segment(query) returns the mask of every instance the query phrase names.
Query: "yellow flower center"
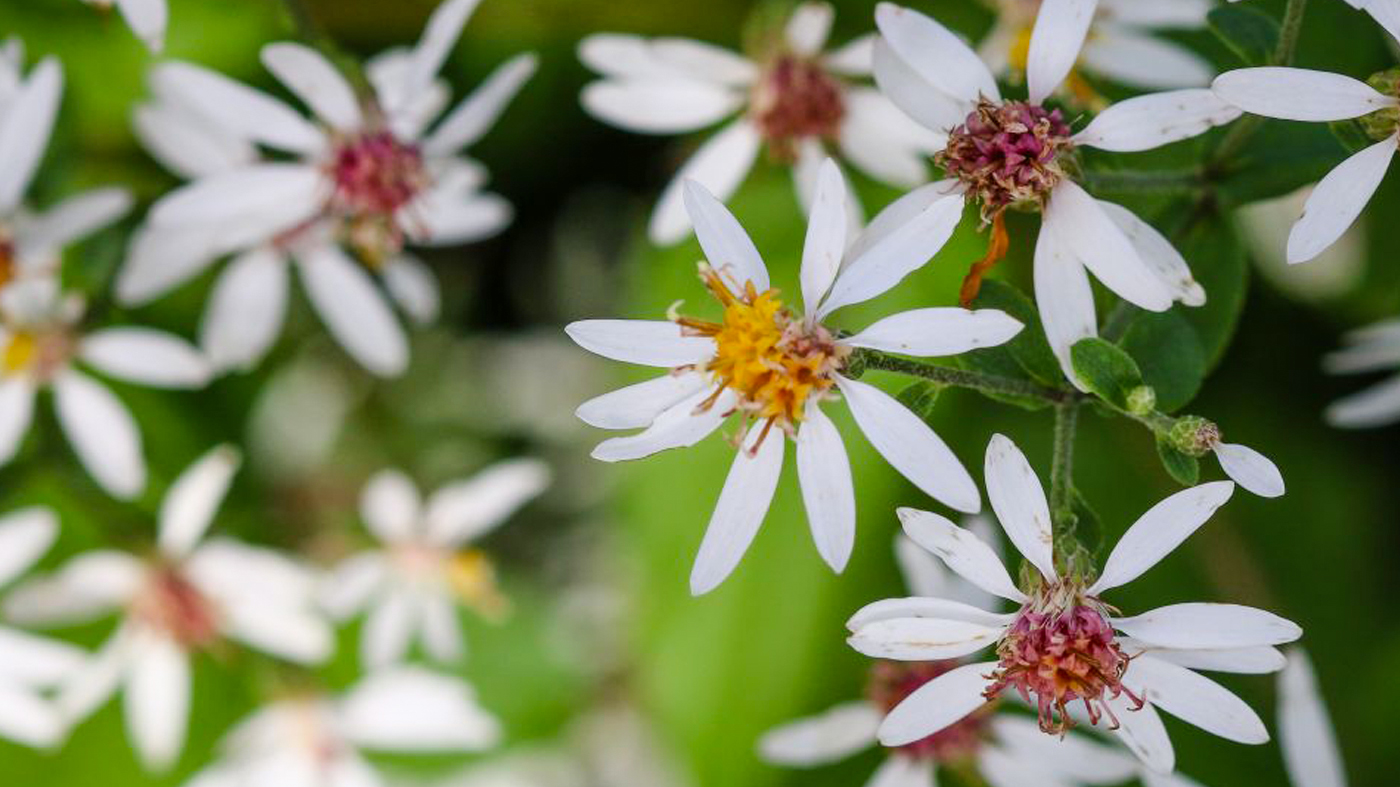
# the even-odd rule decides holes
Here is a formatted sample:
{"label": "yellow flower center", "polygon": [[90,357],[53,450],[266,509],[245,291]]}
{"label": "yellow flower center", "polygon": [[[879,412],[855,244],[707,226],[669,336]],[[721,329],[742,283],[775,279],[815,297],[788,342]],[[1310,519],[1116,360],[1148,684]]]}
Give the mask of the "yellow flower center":
{"label": "yellow flower center", "polygon": [[482,616],[490,620],[498,620],[509,612],[509,602],[499,591],[494,566],[483,551],[475,549],[468,549],[454,555],[448,562],[446,569],[448,584],[463,603],[479,612]]}
{"label": "yellow flower center", "polygon": [[4,349],[0,362],[5,372],[13,374],[29,368],[37,355],[38,343],[32,334],[20,332],[13,334]]}

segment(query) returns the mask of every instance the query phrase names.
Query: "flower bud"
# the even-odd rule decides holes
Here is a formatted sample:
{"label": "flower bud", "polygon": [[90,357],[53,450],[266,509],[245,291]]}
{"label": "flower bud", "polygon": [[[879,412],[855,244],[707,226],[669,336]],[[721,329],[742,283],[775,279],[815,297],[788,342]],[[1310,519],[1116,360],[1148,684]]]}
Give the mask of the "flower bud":
{"label": "flower bud", "polygon": [[1220,430],[1216,424],[1198,416],[1186,416],[1177,420],[1167,434],[1167,439],[1174,448],[1192,457],[1202,457],[1220,442]]}
{"label": "flower bud", "polygon": [[1155,391],[1151,386],[1143,385],[1137,387],[1130,391],[1127,397],[1127,410],[1134,415],[1146,415],[1156,410],[1156,396]]}
{"label": "flower bud", "polygon": [[[1359,118],[1358,121],[1368,136],[1377,141],[1386,139],[1394,135],[1400,126],[1400,107],[1387,107]],[[1400,97],[1400,68],[1394,68],[1374,74],[1367,80],[1368,84],[1382,94],[1392,97]]]}

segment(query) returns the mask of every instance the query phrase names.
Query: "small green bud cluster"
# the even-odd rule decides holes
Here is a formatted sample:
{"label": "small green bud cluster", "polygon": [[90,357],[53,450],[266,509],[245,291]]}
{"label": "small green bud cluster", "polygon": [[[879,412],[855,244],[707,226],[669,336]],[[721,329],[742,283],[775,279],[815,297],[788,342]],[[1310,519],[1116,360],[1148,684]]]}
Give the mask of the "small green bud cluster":
{"label": "small green bud cluster", "polygon": [[[1377,142],[1393,136],[1400,127],[1400,107],[1389,107],[1366,115],[1358,120],[1367,135]],[[1374,74],[1368,80],[1368,84],[1379,92],[1387,96],[1400,97],[1400,68],[1394,68]]]}
{"label": "small green bud cluster", "polygon": [[1198,416],[1186,416],[1177,420],[1167,433],[1167,439],[1174,448],[1192,457],[1200,457],[1205,455],[1220,442],[1221,434],[1218,426],[1212,422]]}
{"label": "small green bud cluster", "polygon": [[1128,394],[1126,402],[1128,411],[1134,415],[1147,415],[1155,411],[1157,399],[1155,391],[1151,386],[1141,385],[1131,390]]}

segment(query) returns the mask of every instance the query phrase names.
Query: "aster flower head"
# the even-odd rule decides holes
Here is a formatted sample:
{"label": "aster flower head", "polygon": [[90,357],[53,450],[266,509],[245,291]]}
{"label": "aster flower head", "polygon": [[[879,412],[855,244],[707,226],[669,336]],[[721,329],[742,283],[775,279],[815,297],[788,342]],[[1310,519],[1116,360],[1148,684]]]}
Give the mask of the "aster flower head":
{"label": "aster flower head", "polygon": [[816,190],[821,162],[836,151],[852,165],[880,181],[910,189],[926,181],[926,159],[936,148],[937,138],[904,117],[874,87],[862,82],[871,76],[870,35],[834,49],[826,49],[834,12],[827,2],[805,2],[796,6],[779,35],[760,37],[756,50],[745,56],[706,43],[678,38],[645,39],[635,36],[609,33],[590,36],[579,46],[580,59],[602,77],[584,88],[581,100],[587,111],[605,122],[634,132],[665,135],[691,132],[728,119],[728,124],[698,148],[667,186],[651,216],[648,234],[658,244],[681,242],[693,229],[685,208],[685,182],[694,179],[723,202],[737,190],[763,149],[771,159],[792,165],[798,197],[808,207]]}
{"label": "aster flower head", "polygon": [[204,538],[238,466],[239,454],[229,446],[219,446],[200,458],[175,480],[161,504],[155,551],[146,557],[114,550],[98,550],[76,556],[51,575],[38,577],[18,587],[5,601],[5,613],[17,621],[34,624],[75,624],[119,614],[121,621],[96,656],[64,679],[55,698],[66,721],[78,721],[92,713],[117,691],[122,689],[129,735],[142,761],[150,770],[166,770],[182,750],[190,710],[192,653],[220,650],[229,639],[294,662],[314,665],[330,656],[334,633],[313,608],[313,578],[303,566],[273,551],[221,538]]}
{"label": "aster flower head", "polygon": [[220,369],[250,368],[264,356],[281,329],[289,288],[288,266],[294,264],[312,304],[334,338],[369,371],[382,376],[400,375],[408,361],[407,340],[390,302],[419,324],[437,319],[439,291],[431,270],[404,247],[458,245],[491,236],[509,223],[513,209],[502,197],[484,192],[485,168],[460,152],[484,135],[536,67],[533,55],[520,55],[499,68],[480,88],[443,116],[451,94],[437,74],[478,0],[447,0],[435,10],[418,45],[411,50],[393,49],[371,60],[365,68],[369,89],[360,95],[324,56],[298,43],[273,43],[262,48],[262,62],[285,87],[311,109],[311,119],[269,95],[187,62],[166,62],[152,71],[153,101],[137,110],[135,127],[146,145],[169,169],[193,181],[158,201],[132,244],[117,284],[118,299],[137,306],[190,279],[223,255],[236,255],[215,284],[202,329],[202,342]]}
{"label": "aster flower head", "polygon": [[835,571],[843,570],[854,542],[855,504],[848,459],[838,432],[821,408],[839,395],[846,400],[859,427],[884,458],[924,492],[955,509],[973,513],[980,508],[979,492],[960,462],[924,421],[889,395],[848,375],[850,358],[859,347],[919,356],[948,356],[1009,341],[1023,326],[1001,311],[930,307],[892,315],[849,337],[825,324],[834,310],[881,295],[935,254],[949,238],[961,215],[963,201],[927,185],[891,205],[848,247],[845,188],[839,168],[830,160],[823,165],[802,256],[800,293],[808,312],[802,316],[786,306],[754,244],[731,213],[699,183],[687,184],[687,205],[707,261],[700,266],[701,279],[724,310],[719,322],[682,316],[675,307],[669,321],[589,320],[570,324],[566,331],[581,347],[611,359],[671,369],[667,375],[587,401],[577,410],[580,419],[604,429],[645,428],[639,434],[606,440],[592,454],[603,461],[638,459],[663,450],[693,445],[737,415],[735,442],[739,448],[691,574],[691,589],[697,595],[713,589],[735,568],[760,526],[775,490],[789,437],[796,444],[798,469],[809,522],[820,554]]}
{"label": "aster flower head", "polygon": [[[1324,369],[1333,374],[1362,374],[1400,369],[1400,320],[1389,319],[1350,332],[1344,338],[1344,347],[1329,354],[1324,360]],[[1345,428],[1366,428],[1384,426],[1400,421],[1400,376],[1393,373],[1390,377],[1363,390],[1332,403],[1325,412],[1326,420],[1334,426]]]}
{"label": "aster flower head", "polygon": [[131,30],[152,52],[159,53],[164,47],[169,12],[166,0],[82,0],[86,3],[104,11],[110,11],[115,7]]}
{"label": "aster flower head", "polygon": [[1010,241],[1002,219],[1007,208],[1033,209],[1044,214],[1035,252],[1035,289],[1046,334],[1068,377],[1077,384],[1068,354],[1075,341],[1096,335],[1096,317],[1087,270],[1118,296],[1143,309],[1164,312],[1176,300],[1193,306],[1204,303],[1205,295],[1183,258],[1161,234],[1121,206],[1092,198],[1076,181],[1076,148],[1087,147],[1116,152],[1144,151],[1192,137],[1239,116],[1240,112],[1206,89],[1182,89],[1138,97],[1110,106],[1079,131],[1073,133],[1065,116],[1045,103],[1072,70],[1095,16],[1095,0],[1046,0],[1040,7],[1029,44],[1027,66],[1028,100],[1003,99],[992,72],[958,36],[927,16],[885,1],[877,7],[876,19],[881,35],[874,48],[874,73],[882,91],[904,112],[940,138],[936,160],[951,179],[944,187],[980,207],[985,222],[993,228],[987,256],[972,267],[961,296],[965,306],[975,298],[982,274],[1006,253]]}
{"label": "aster flower head", "polygon": [[418,637],[429,655],[440,662],[455,662],[463,656],[463,637],[457,617],[458,606],[464,605],[491,619],[505,613],[508,603],[496,586],[494,567],[485,552],[469,545],[506,521],[516,510],[544,491],[551,478],[547,467],[538,461],[521,459],[501,462],[472,477],[440,487],[424,502],[412,482],[401,472],[387,469],[375,475],[363,489],[360,514],[382,546],[349,557],[330,574],[321,591],[323,605],[338,619],[368,610],[361,646],[361,660],[372,669],[402,661]]}
{"label": "aster flower head", "polygon": [[901,508],[905,532],[971,583],[1020,605],[1016,613],[1000,614],[941,598],[890,599],[868,606],[850,620],[851,646],[870,656],[917,661],[960,658],[994,645],[996,660],[962,666],[925,684],[885,717],[878,732],[886,746],[900,746],[936,733],[1009,692],[1036,708],[1041,730],[1057,734],[1083,723],[1109,728],[1154,772],[1169,773],[1174,765],[1173,749],[1157,712],[1159,708],[1216,735],[1242,743],[1263,744],[1269,737],[1257,715],[1231,692],[1194,671],[1265,672],[1280,670],[1284,660],[1274,646],[1297,639],[1302,632],[1295,624],[1261,610],[1226,604],[1175,604],[1130,617],[1121,615],[1101,595],[1140,576],[1196,530],[1233,493],[1233,482],[1211,482],[1179,492],[1157,504],[1128,529],[1099,571],[1084,554],[1056,547],[1045,494],[1028,462],[1012,442],[998,434],[988,447],[986,470],[988,496],[1006,534],[1030,565],[1019,587],[985,542],[936,514]]}

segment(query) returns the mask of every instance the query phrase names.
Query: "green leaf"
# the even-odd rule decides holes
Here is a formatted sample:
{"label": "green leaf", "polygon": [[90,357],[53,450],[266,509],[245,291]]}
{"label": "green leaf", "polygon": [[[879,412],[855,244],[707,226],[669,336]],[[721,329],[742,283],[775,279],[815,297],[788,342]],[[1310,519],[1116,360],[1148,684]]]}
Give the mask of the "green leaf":
{"label": "green leaf", "polygon": [[901,390],[896,399],[925,421],[930,423],[934,413],[934,408],[943,387],[931,381],[921,380],[913,383]]}
{"label": "green leaf", "polygon": [[1273,17],[1253,7],[1247,6],[1227,6],[1211,10],[1207,17],[1209,28],[1227,47],[1248,66],[1270,65],[1280,37],[1280,25]]}
{"label": "green leaf", "polygon": [[1085,338],[1074,344],[1071,350],[1071,359],[1073,368],[1080,381],[1104,401],[1120,409],[1127,409],[1129,396],[1132,391],[1144,384],[1143,376],[1136,363],[1124,350],[1100,338]]}
{"label": "green leaf", "polygon": [[1353,154],[1373,145],[1377,141],[1370,137],[1360,123],[1354,119],[1335,121],[1328,124],[1329,129],[1337,140],[1347,152]]}
{"label": "green leaf", "polygon": [[1178,308],[1164,313],[1142,312],[1134,319],[1121,342],[1121,346],[1136,361],[1144,380],[1155,390],[1157,409],[1163,412],[1172,412],[1188,404],[1198,394],[1206,373],[1206,357],[1195,329]]}
{"label": "green leaf", "polygon": [[1156,442],[1158,453],[1164,467],[1172,478],[1179,484],[1185,487],[1195,486],[1199,477],[1199,464],[1197,459],[1178,450],[1162,437],[1158,436]]}
{"label": "green leaf", "polygon": [[1023,372],[1017,377],[1028,377],[1044,385],[1057,386],[1063,383],[1063,375],[1045,336],[1037,311],[1031,299],[1011,284],[998,280],[985,280],[974,305],[978,308],[998,309],[1020,321],[1024,327],[1011,341],[1002,346],[974,351],[973,356],[982,353],[999,353],[1008,355]]}
{"label": "green leaf", "polygon": [[1322,124],[1298,124],[1266,123],[1255,132],[1241,151],[1223,164],[1224,171],[1219,175],[1216,194],[1223,207],[1234,207],[1289,194],[1301,187],[1318,181],[1342,161],[1346,153],[1342,144],[1328,127]]}
{"label": "green leaf", "polygon": [[1210,216],[1194,224],[1176,240],[1177,248],[1191,264],[1195,277],[1207,293],[1207,303],[1200,307],[1182,309],[1182,314],[1193,326],[1199,339],[1207,373],[1218,364],[1233,337],[1246,299],[1249,277],[1249,268],[1246,252],[1232,223],[1218,216]]}

